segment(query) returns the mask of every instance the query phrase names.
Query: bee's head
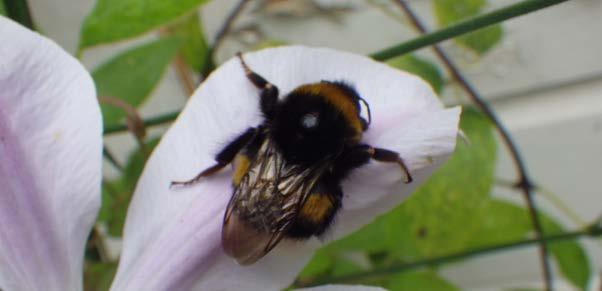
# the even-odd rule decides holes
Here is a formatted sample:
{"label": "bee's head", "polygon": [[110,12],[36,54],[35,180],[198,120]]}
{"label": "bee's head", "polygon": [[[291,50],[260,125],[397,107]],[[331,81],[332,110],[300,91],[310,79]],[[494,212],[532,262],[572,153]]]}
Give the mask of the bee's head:
{"label": "bee's head", "polygon": [[298,88],[285,97],[278,107],[270,126],[273,138],[286,159],[290,162],[301,164],[311,164],[323,159],[338,155],[346,144],[359,142],[366,123],[361,120],[360,113],[359,100],[350,95],[347,91],[339,87],[338,83],[321,82],[321,83],[305,85]]}

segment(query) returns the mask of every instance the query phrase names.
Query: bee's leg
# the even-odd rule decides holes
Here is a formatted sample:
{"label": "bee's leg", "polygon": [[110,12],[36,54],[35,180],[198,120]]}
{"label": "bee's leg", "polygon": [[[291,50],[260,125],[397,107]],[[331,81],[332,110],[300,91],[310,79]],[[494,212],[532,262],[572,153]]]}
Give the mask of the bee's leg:
{"label": "bee's leg", "polygon": [[255,128],[250,128],[231,142],[218,153],[215,158],[216,164],[202,171],[196,176],[192,179],[187,181],[172,181],[170,187],[177,186],[187,186],[192,185],[200,181],[204,177],[206,177],[216,173],[231,162],[242,148],[250,142],[252,138],[256,135],[257,129]]}
{"label": "bee's leg", "polygon": [[363,144],[360,144],[344,151],[338,159],[336,163],[335,172],[340,179],[344,178],[352,169],[357,168],[367,163],[372,159],[384,162],[393,162],[399,164],[400,167],[404,176],[403,178],[405,183],[409,183],[412,181],[412,177],[407,167],[402,159],[397,152],[391,151],[386,149],[378,148]]}
{"label": "bee's leg", "polygon": [[370,147],[367,149],[372,158],[378,161],[387,162],[391,162],[396,163],[400,166],[404,176],[403,178],[405,183],[410,183],[413,179],[410,173],[408,168],[403,160],[399,154],[399,153],[390,150],[379,148]]}
{"label": "bee's leg", "polygon": [[261,90],[260,95],[261,100],[260,102],[261,110],[267,119],[272,119],[274,110],[277,106],[278,98],[279,91],[277,87],[266,80],[261,76],[251,70],[244,60],[240,52],[236,54],[240,61],[245,73],[247,77],[257,88]]}

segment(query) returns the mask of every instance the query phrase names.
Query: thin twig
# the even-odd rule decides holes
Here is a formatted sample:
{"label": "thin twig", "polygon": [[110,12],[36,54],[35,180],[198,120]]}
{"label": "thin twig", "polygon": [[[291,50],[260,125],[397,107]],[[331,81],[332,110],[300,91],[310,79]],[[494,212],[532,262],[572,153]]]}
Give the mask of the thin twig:
{"label": "thin twig", "polygon": [[[173,59],[172,64],[181,86],[185,93],[186,97],[190,97],[194,91],[195,85],[192,75],[192,71],[186,63],[182,54],[181,49]],[[159,35],[164,36],[169,36],[172,32],[169,27],[159,29]]]}
{"label": "thin twig", "polygon": [[145,140],[147,132],[144,122],[138,113],[135,107],[128,103],[116,97],[108,96],[99,96],[98,99],[100,103],[118,108],[122,110],[125,114],[126,122],[126,126],[129,131],[133,134],[137,141],[141,150],[147,155],[149,154],[146,148],[144,140]]}
{"label": "thin twig", "polygon": [[216,52],[223,41],[225,37],[230,31],[231,27],[235,21],[241,13],[250,0],[240,0],[237,4],[228,15],[220,28],[217,32],[215,38],[211,47],[210,47],[203,63],[204,68],[201,68],[201,77],[203,78],[207,76],[215,67],[214,57]]}
{"label": "thin twig", "polygon": [[101,262],[109,262],[110,259],[106,248],[103,236],[99,230],[97,225],[95,225],[92,230],[92,241],[96,250],[98,253]]}
{"label": "thin twig", "polygon": [[111,165],[112,165],[121,172],[123,170],[123,166],[118,162],[114,155],[105,144],[104,146],[103,144],[103,155]]}
{"label": "thin twig", "polygon": [[516,17],[523,15],[557,4],[570,0],[526,0],[521,2],[474,17],[456,23],[441,29],[406,42],[388,48],[375,53],[371,55],[374,59],[383,61],[418,49],[426,47],[451,38],[507,20]]}
{"label": "thin twig", "polygon": [[195,88],[195,82],[193,81],[192,72],[188,66],[187,66],[181,53],[178,53],[175,57],[172,63],[173,68],[174,68],[186,96],[186,97],[190,97],[193,93]]}
{"label": "thin twig", "polygon": [[251,1],[248,0],[240,0],[237,4],[232,10],[229,14],[220,28],[216,34],[214,41],[212,45],[212,53],[218,49],[226,35],[228,34],[230,30],[232,25],[236,19],[241,13],[246,5]]}
{"label": "thin twig", "polygon": [[597,237],[602,236],[602,227],[594,224],[590,227],[575,231],[545,236],[540,239],[532,239],[520,240],[466,251],[438,257],[425,259],[414,262],[406,263],[402,263],[368,271],[355,273],[337,277],[328,277],[312,278],[308,280],[298,281],[294,283],[294,288],[317,286],[317,285],[343,283],[363,283],[367,281],[375,280],[405,271],[415,269],[426,266],[434,266],[449,263],[468,258],[480,255],[493,253],[519,247],[522,247],[537,244],[542,240],[548,243],[559,241],[574,239],[584,236],[591,237]]}
{"label": "thin twig", "polygon": [[[541,196],[552,204],[567,217],[578,227],[583,227],[586,225],[586,221],[583,219],[575,212],[569,207],[566,204],[560,197],[560,196],[549,189],[536,183],[533,185],[535,194],[541,194]],[[516,182],[500,178],[495,178],[495,185],[515,190],[519,189],[520,191],[520,186]]]}
{"label": "thin twig", "polygon": [[[461,86],[468,94],[470,98],[480,109],[494,123],[496,128],[507,148],[517,169],[519,176],[517,184],[523,192],[526,203],[535,232],[535,239],[540,241],[539,245],[541,264],[544,278],[545,290],[552,290],[553,286],[552,275],[548,254],[547,244],[541,240],[543,233],[542,227],[537,212],[535,201],[533,198],[533,184],[530,179],[524,162],[519,151],[510,134],[489,105],[480,95],[477,91],[463,75],[451,59],[443,50],[440,46],[434,44],[433,49],[438,57],[444,64],[451,75]],[[428,32],[426,28],[408,4],[402,0],[395,0],[415,27],[423,34]]]}

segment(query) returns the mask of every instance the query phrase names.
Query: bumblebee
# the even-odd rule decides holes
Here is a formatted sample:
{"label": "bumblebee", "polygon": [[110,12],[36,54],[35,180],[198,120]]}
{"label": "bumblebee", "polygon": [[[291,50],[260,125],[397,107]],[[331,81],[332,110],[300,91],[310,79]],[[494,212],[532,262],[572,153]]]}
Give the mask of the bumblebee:
{"label": "bumblebee", "polygon": [[[258,74],[252,71],[239,52],[237,56],[248,80],[258,88],[263,122],[257,126],[249,128],[224,147],[215,157],[215,164],[201,172],[191,180],[182,182],[172,182],[172,185],[189,186],[217,172],[229,164],[233,163],[233,192],[223,218],[222,243],[224,251],[242,265],[251,265],[269,252],[284,238],[299,240],[321,235],[328,229],[341,206],[343,197],[341,183],[352,170],[366,164],[372,159],[383,162],[397,163],[400,167],[404,182],[410,183],[412,178],[401,157],[394,151],[370,146],[361,142],[363,133],[369,128],[371,119],[369,105],[350,84],[339,81],[324,81],[299,86],[280,100],[278,88]],[[362,117],[361,102],[366,108],[368,120]]]}

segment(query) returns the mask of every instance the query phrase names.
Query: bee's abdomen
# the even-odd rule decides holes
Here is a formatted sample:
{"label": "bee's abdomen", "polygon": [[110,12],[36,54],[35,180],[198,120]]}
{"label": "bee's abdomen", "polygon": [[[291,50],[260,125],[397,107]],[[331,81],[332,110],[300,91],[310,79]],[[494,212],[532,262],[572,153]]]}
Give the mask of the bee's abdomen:
{"label": "bee's abdomen", "polygon": [[288,237],[303,239],[323,234],[331,224],[337,212],[341,206],[341,191],[338,186],[334,185],[328,187],[324,185],[318,185],[314,191],[307,197],[292,225],[287,232]]}

